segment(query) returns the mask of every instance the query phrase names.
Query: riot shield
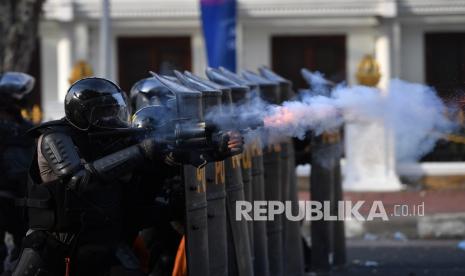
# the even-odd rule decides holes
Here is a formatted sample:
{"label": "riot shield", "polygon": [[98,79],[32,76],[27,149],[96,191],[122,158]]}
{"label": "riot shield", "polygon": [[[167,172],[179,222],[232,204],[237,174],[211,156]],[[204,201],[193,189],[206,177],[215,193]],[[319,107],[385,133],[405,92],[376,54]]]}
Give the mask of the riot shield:
{"label": "riot shield", "polygon": [[[304,275],[304,264],[302,243],[302,239],[300,229],[300,222],[283,219],[283,245],[284,255],[288,257],[286,262],[284,262],[284,275]],[[291,202],[292,210],[292,214],[296,215],[299,211],[298,200],[297,181],[295,171],[295,152],[293,143],[291,139],[285,139],[281,144],[282,192],[283,201]],[[292,90],[292,84],[289,80],[285,79],[266,67],[261,67],[259,70],[261,75],[268,80],[278,82],[280,91],[280,102],[282,103],[291,99],[295,94]]]}
{"label": "riot shield", "polygon": [[[304,275],[304,262],[301,231],[301,226],[299,221],[293,221],[285,219],[283,224],[284,230],[284,254],[289,257],[284,263],[284,275]],[[292,215],[297,215],[299,211],[297,180],[295,172],[296,165],[295,164],[295,155],[292,141],[289,141],[283,144],[282,147],[288,157],[285,166],[285,173],[283,169],[283,173],[288,180],[287,191],[283,193],[285,200],[291,202]]]}
{"label": "riot shield", "polygon": [[209,262],[209,275],[228,275],[227,234],[227,222],[225,202],[226,198],[225,183],[225,170],[223,161],[217,162],[206,164],[206,175],[208,214],[208,240]]}
{"label": "riot shield", "polygon": [[[281,178],[281,149],[280,144],[272,144],[264,148],[263,162],[264,166],[265,199],[268,201],[282,201]],[[268,251],[270,270],[270,275],[283,275],[284,256],[283,255],[283,229],[282,216],[275,216],[274,220],[269,220],[266,225],[268,244]]]}
{"label": "riot shield", "polygon": [[185,227],[186,243],[186,251],[187,267],[189,275],[209,275],[208,233],[207,212],[206,187],[205,178],[205,169],[200,169],[190,165],[184,165],[183,172],[183,177],[185,185],[186,209],[186,223]]}
{"label": "riot shield", "polygon": [[[244,189],[245,200],[249,202],[253,203],[253,198],[252,175],[252,155],[251,150],[252,150],[250,145],[246,145],[241,159],[242,177],[243,181]],[[254,239],[253,232],[254,234],[253,225],[253,221],[249,221],[247,222],[249,237],[249,242],[251,251],[252,261],[254,263],[255,256],[254,253]]]}
{"label": "riot shield", "polygon": [[225,160],[226,183],[227,205],[227,214],[229,223],[228,228],[228,236],[232,238],[228,238],[229,271],[229,275],[253,275],[253,271],[252,258],[250,249],[249,236],[247,225],[247,223],[244,219],[240,220],[236,220],[236,210],[235,206],[237,201],[244,201],[245,198],[242,179],[241,162],[241,156],[238,155]]}
{"label": "riot shield", "polygon": [[[310,182],[311,182],[310,188],[312,200],[322,202],[326,201],[330,202],[330,215],[338,215],[338,201],[342,199],[342,193],[340,179],[340,164],[341,148],[339,134],[339,130],[332,132],[327,132],[320,136],[314,137],[312,144],[312,159],[311,157],[312,170]],[[345,245],[344,226],[343,221],[332,221],[318,220],[312,222],[311,227],[312,252],[311,259],[311,270],[316,272],[321,271],[329,271],[333,265],[343,265],[345,262]]]}
{"label": "riot shield", "polygon": [[[228,244],[229,266],[229,275],[254,275],[248,225],[246,220],[236,220],[236,210],[235,206],[237,201],[242,201],[246,199],[244,192],[244,188],[241,164],[242,157],[239,155],[225,160],[226,182],[227,206],[228,228]],[[235,102],[239,102],[244,101],[249,89],[247,86],[240,84],[225,76],[219,70],[209,68],[206,72],[209,79],[216,83],[231,89],[231,95],[230,99]],[[226,106],[225,101],[222,106]]]}
{"label": "riot shield", "polygon": [[[186,207],[185,222],[186,250],[187,267],[189,275],[209,275],[208,233],[206,189],[205,168],[200,168],[190,165],[183,165],[183,178],[185,185],[185,203]],[[185,121],[193,125],[201,125],[204,120],[202,105],[202,94],[170,79],[153,74],[167,88],[175,94],[175,99],[170,99],[167,105],[171,107],[177,118],[181,118]],[[193,150],[191,158],[200,159]],[[188,161],[189,164],[193,163]]]}
{"label": "riot shield", "polygon": [[[210,276],[219,276],[228,274],[227,233],[227,223],[225,202],[226,198],[225,183],[225,170],[223,161],[211,162],[206,165],[206,193],[208,216],[208,234],[209,267]],[[194,78],[195,76],[191,74],[185,74],[175,71],[177,77],[181,83],[202,93],[202,103],[204,114],[213,107],[221,108],[222,92],[203,83],[200,79]]]}
{"label": "riot shield", "polygon": [[[254,252],[255,256],[254,261],[254,269],[255,275],[262,275],[266,276],[270,274],[269,267],[268,244],[266,222],[257,220],[253,224],[253,230]],[[253,201],[264,201],[265,199],[264,175],[263,154],[261,140],[257,137],[251,145],[252,169],[252,183]]]}
{"label": "riot shield", "polygon": [[[283,182],[282,165],[283,167],[281,143],[270,140],[270,137],[265,137],[267,145],[264,150],[263,160],[264,164],[265,194],[266,201],[276,201],[283,202],[283,191],[286,187],[282,186],[288,182]],[[284,275],[283,265],[284,267],[283,232],[283,215],[276,215],[273,221],[269,220],[267,224],[268,251],[270,270],[270,275]],[[244,78],[258,86],[260,98],[266,102],[276,104],[280,102],[279,86],[278,82],[268,80],[255,73],[248,71],[242,71]]]}

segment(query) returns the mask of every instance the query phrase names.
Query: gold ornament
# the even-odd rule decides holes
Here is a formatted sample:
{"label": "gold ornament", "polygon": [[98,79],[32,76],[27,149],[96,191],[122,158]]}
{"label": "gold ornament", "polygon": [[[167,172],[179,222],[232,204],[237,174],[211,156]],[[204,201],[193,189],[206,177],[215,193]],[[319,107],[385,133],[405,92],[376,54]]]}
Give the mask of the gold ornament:
{"label": "gold ornament", "polygon": [[31,116],[32,121],[34,124],[38,124],[42,122],[43,116],[41,109],[38,105],[34,105],[32,109]]}
{"label": "gold ornament", "polygon": [[37,125],[37,124],[41,123],[42,119],[42,112],[39,106],[40,105],[34,105],[30,110],[25,108],[21,109],[21,114],[23,118],[27,120],[32,122],[32,123]]}
{"label": "gold ornament", "polygon": [[87,62],[83,60],[78,60],[72,69],[71,74],[68,80],[70,84],[72,84],[77,81],[84,78],[93,76],[93,72],[92,68]]}
{"label": "gold ornament", "polygon": [[380,68],[378,62],[374,59],[372,55],[365,55],[363,59],[361,61],[358,66],[358,70],[356,76],[357,79],[359,84],[367,86],[371,86],[373,87],[377,85],[381,77]]}

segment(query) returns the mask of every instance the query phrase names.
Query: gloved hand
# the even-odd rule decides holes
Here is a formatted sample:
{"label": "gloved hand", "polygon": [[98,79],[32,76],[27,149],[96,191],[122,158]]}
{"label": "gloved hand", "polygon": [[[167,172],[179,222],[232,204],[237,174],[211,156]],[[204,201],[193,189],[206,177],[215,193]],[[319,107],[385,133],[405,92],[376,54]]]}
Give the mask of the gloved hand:
{"label": "gloved hand", "polygon": [[227,144],[229,152],[232,154],[230,155],[234,155],[242,153],[244,146],[244,139],[242,135],[239,132],[235,131],[228,131],[227,134],[229,139]]}
{"label": "gloved hand", "polygon": [[230,131],[226,132],[218,132],[212,135],[212,144],[214,145],[213,149],[208,152],[205,156],[206,160],[210,162],[215,161],[221,161],[229,157],[242,153],[244,144],[242,135],[238,132],[234,131]]}
{"label": "gloved hand", "polygon": [[141,143],[140,141],[139,146],[145,158],[149,159],[150,160],[155,160],[161,158],[162,158],[161,153],[163,149],[163,144],[160,140],[155,137],[145,138]]}
{"label": "gloved hand", "polygon": [[92,173],[91,165],[87,165],[85,168],[80,170],[73,175],[70,180],[68,184],[67,188],[74,191],[79,194],[85,193],[84,192],[92,189],[91,181],[90,181]]}
{"label": "gloved hand", "polygon": [[217,142],[218,148],[218,152],[228,156],[231,156],[242,153],[244,144],[243,138],[241,134],[239,132],[235,131],[227,131],[229,132],[222,133],[222,132],[218,134]]}

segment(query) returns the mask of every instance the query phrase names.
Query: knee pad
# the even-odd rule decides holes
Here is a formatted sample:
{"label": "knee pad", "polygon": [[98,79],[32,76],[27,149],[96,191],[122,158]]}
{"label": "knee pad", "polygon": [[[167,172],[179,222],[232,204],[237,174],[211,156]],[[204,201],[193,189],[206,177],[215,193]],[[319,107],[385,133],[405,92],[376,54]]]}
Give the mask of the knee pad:
{"label": "knee pad", "polygon": [[43,231],[36,231],[24,237],[23,245],[23,249],[17,265],[13,274],[15,276],[32,275],[36,275],[40,276],[45,275],[63,275],[65,267],[65,258],[68,254],[68,250],[67,246],[56,239],[55,237],[48,233]]}
{"label": "knee pad", "polygon": [[20,276],[41,275],[49,275],[46,270],[43,260],[38,251],[31,248],[25,248],[22,252],[21,256],[15,269],[12,276]]}

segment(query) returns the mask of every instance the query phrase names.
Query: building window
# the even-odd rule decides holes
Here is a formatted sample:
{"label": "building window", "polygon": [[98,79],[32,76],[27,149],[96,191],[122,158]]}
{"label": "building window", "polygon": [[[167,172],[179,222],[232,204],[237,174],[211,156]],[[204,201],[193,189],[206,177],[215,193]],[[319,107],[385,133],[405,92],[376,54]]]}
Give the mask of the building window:
{"label": "building window", "polygon": [[134,83],[143,78],[149,77],[149,71],[153,71],[165,75],[172,75],[174,70],[191,70],[191,46],[190,37],[120,37],[118,40],[118,60],[119,82],[123,90],[128,92]]}
{"label": "building window", "polygon": [[340,82],[346,80],[346,40],[344,35],[337,35],[333,36],[276,36],[272,37],[272,68],[278,73],[292,80],[295,88],[308,88],[307,84],[302,78],[300,74],[301,68],[306,68],[314,71],[318,71],[324,74],[326,78],[335,82]]}
{"label": "building window", "polygon": [[[426,33],[424,37],[425,41],[425,65],[426,80],[429,85],[435,87],[441,97],[450,104],[461,106],[461,109],[452,110],[447,114],[452,118],[462,122],[462,126],[456,129],[454,134],[459,136],[459,139],[465,137],[465,125],[463,121],[464,111],[463,106],[465,98],[465,33]],[[460,141],[448,139],[442,139],[437,142],[434,150],[422,158],[422,161],[465,161],[465,144]]]}
{"label": "building window", "polygon": [[433,86],[437,89],[440,96],[447,100],[454,100],[463,93],[465,86],[465,33],[425,33],[425,43],[426,79],[428,84]]}

